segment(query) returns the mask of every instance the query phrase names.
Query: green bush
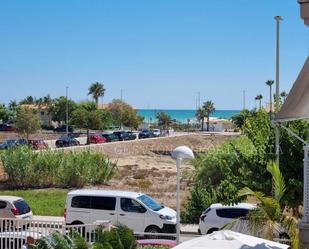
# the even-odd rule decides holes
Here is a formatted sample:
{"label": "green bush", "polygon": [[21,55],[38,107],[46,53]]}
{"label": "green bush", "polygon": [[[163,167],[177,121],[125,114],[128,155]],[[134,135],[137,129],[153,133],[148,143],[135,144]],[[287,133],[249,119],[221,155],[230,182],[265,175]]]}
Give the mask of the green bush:
{"label": "green bush", "polygon": [[87,184],[100,184],[105,183],[115,176],[118,170],[117,166],[113,163],[103,154],[89,150],[78,152],[50,151],[50,150],[40,152],[34,151],[26,147],[17,147],[19,148],[10,149],[1,154],[0,157],[5,171],[8,176],[8,181],[12,186],[19,187],[33,186],[40,187],[60,186],[75,187],[82,187]]}

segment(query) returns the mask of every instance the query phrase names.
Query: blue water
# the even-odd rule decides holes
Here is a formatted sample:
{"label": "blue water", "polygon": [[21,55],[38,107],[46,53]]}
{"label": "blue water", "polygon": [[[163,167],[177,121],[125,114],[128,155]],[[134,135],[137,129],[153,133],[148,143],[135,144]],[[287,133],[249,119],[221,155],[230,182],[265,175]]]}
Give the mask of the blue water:
{"label": "blue water", "polygon": [[[154,122],[156,119],[156,114],[161,111],[166,113],[171,116],[171,118],[183,123],[187,123],[188,119],[193,120],[195,119],[196,110],[173,110],[143,109],[139,109],[138,112],[139,115],[144,117],[144,121],[147,122]],[[210,116],[213,117],[227,119],[229,119],[234,115],[240,112],[241,111],[235,110],[217,110]]]}

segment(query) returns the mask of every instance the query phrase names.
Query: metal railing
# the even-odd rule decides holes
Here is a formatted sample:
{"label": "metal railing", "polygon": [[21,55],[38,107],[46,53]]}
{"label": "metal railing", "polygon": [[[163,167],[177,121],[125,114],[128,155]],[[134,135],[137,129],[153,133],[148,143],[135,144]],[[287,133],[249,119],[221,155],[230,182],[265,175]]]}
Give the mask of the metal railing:
{"label": "metal railing", "polygon": [[66,225],[64,221],[55,221],[33,220],[7,219],[0,219],[0,249],[20,249],[30,238],[32,242],[42,237],[46,237],[50,236],[54,232],[58,232],[64,235],[68,235],[73,229],[80,234],[88,243],[92,243],[95,238],[95,230],[99,225],[110,231],[111,225],[110,221],[98,221],[92,224]]}

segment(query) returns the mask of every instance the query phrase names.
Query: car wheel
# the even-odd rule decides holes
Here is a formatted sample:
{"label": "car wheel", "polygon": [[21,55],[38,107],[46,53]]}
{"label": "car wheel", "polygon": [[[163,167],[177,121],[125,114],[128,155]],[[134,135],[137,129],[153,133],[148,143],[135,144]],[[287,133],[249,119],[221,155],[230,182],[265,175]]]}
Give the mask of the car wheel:
{"label": "car wheel", "polygon": [[148,227],[145,229],[146,234],[147,233],[161,233],[161,229],[158,227],[153,225]]}
{"label": "car wheel", "polygon": [[208,234],[210,234],[214,232],[220,230],[217,228],[212,228],[208,230],[207,233]]}

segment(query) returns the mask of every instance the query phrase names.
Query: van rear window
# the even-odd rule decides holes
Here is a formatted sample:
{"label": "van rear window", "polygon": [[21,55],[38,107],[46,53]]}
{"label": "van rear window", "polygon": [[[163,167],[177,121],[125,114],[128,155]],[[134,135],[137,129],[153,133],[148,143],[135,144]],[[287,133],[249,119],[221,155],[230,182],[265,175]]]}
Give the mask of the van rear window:
{"label": "van rear window", "polygon": [[116,202],[116,198],[114,197],[106,197],[92,196],[94,197],[88,196],[76,196],[72,198],[71,207],[76,208],[92,209],[107,210],[115,210]]}
{"label": "van rear window", "polygon": [[76,196],[72,198],[71,207],[76,208],[89,208],[87,209],[91,208],[91,197],[89,196]]}
{"label": "van rear window", "polygon": [[30,212],[31,210],[28,204],[22,199],[21,199],[19,200],[18,200],[13,203],[16,209],[18,209],[20,215],[22,215]]}

